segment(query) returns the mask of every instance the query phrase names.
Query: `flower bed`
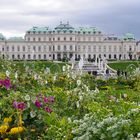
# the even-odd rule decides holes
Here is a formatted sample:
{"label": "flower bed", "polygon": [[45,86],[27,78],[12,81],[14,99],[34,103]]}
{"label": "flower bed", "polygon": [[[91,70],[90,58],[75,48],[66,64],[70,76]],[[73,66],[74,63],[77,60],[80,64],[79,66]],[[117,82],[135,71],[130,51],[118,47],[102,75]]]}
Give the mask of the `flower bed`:
{"label": "flower bed", "polygon": [[[44,72],[44,69],[38,71],[35,68],[27,66],[26,64],[18,66],[13,62],[8,61],[4,61],[3,64],[0,75],[0,139],[15,140],[20,138],[27,140],[37,139],[40,140],[48,139],[49,140],[53,139],[62,140],[83,140],[87,139],[91,140],[96,139],[110,140],[131,139],[138,139],[140,136],[140,95],[138,86],[140,81],[139,78],[132,77],[133,85],[131,88],[130,86],[130,80],[119,79],[109,79],[108,81],[98,80],[94,77],[90,75],[76,75],[71,72],[71,68],[67,65],[63,67],[63,72],[53,74]],[[129,87],[127,90],[126,87]]]}

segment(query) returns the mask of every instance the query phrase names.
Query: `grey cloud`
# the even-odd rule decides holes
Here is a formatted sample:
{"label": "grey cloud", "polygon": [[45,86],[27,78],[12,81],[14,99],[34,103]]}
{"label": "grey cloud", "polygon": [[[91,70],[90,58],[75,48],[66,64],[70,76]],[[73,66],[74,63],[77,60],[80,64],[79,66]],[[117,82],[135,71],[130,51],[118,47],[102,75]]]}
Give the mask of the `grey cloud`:
{"label": "grey cloud", "polygon": [[29,28],[33,26],[49,26],[53,27],[57,25],[61,20],[66,22],[69,21],[74,26],[94,26],[98,27],[106,33],[113,34],[121,35],[126,32],[130,32],[134,33],[137,38],[140,38],[140,32],[139,28],[140,22],[140,1],[138,0],[97,0],[58,0],[60,1],[54,0],[30,0],[26,1],[20,0],[8,0],[2,1],[0,0],[1,5],[0,6],[0,32],[2,31],[6,33],[8,32],[12,33],[14,29],[14,34],[17,30],[17,34],[25,33],[25,31]]}

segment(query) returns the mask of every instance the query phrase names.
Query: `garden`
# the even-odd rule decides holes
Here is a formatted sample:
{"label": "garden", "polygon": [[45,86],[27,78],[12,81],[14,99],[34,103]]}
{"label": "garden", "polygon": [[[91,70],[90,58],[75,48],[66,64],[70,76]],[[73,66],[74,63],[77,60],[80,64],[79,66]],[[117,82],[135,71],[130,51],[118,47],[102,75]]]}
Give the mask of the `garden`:
{"label": "garden", "polygon": [[77,75],[71,70],[71,66],[66,63],[57,64],[49,62],[51,64],[40,62],[29,62],[25,61],[21,62],[15,62],[8,60],[1,60],[0,61],[0,140],[139,140],[140,138],[140,74],[137,70],[134,75],[128,75],[128,78],[121,76],[105,80],[95,77],[89,74]]}

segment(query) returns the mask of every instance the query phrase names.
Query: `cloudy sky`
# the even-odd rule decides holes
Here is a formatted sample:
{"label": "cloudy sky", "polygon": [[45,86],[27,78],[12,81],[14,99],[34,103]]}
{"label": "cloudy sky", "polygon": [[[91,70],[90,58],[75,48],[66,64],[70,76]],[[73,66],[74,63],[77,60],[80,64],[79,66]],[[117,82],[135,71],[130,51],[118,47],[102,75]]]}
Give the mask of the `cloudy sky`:
{"label": "cloudy sky", "polygon": [[137,39],[140,39],[140,0],[0,0],[0,32],[3,33],[6,37],[15,36],[24,36],[26,30],[30,29],[33,26],[49,26],[52,28],[58,25],[62,20],[65,24],[68,20],[73,27],[84,26],[91,26],[96,27],[102,31],[106,34],[114,34],[118,36],[121,36],[126,33],[129,32],[133,33]]}

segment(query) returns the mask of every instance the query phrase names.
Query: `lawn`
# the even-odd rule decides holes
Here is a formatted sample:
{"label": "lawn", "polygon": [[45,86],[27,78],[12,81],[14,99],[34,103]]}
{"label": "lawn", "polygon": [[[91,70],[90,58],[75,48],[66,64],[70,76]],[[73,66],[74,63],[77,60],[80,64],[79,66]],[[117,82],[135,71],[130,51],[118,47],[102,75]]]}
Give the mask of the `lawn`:
{"label": "lawn", "polygon": [[116,70],[121,69],[119,70],[127,71],[128,70],[129,72],[129,69],[135,69],[135,68],[140,66],[140,62],[138,61],[113,61],[115,62],[111,62],[107,64],[112,68]]}

